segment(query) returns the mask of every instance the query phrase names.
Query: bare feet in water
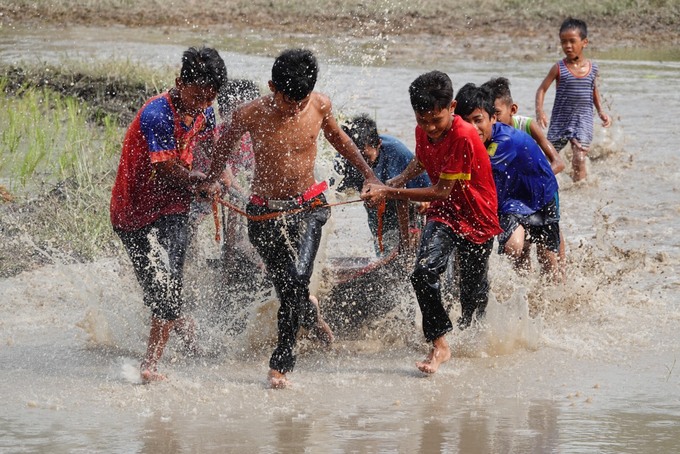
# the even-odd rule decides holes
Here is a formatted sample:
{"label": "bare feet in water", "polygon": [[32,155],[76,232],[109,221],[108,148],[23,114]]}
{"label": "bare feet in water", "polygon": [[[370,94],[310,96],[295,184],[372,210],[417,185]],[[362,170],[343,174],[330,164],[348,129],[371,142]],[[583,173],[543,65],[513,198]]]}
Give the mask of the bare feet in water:
{"label": "bare feet in water", "polygon": [[149,369],[151,368],[142,367],[140,374],[143,383],[155,382],[162,381],[166,380],[166,376],[160,373],[155,370]]}
{"label": "bare feet in water", "polygon": [[268,375],[268,380],[269,384],[272,389],[283,389],[289,387],[291,383],[288,380],[285,374],[280,373],[280,372],[270,368]]}
{"label": "bare feet in water", "polygon": [[311,330],[311,334],[321,341],[323,343],[327,345],[331,344],[334,340],[334,336],[332,331],[330,327],[321,316],[320,308],[318,300],[314,295],[310,295],[309,299],[312,304],[317,308],[317,312],[318,316],[316,326]]}
{"label": "bare feet in water", "polygon": [[447,361],[451,358],[451,352],[447,341],[444,336],[442,336],[434,340],[432,349],[425,360],[421,362],[416,362],[416,367],[422,372],[426,374],[434,374],[438,369],[441,364]]}

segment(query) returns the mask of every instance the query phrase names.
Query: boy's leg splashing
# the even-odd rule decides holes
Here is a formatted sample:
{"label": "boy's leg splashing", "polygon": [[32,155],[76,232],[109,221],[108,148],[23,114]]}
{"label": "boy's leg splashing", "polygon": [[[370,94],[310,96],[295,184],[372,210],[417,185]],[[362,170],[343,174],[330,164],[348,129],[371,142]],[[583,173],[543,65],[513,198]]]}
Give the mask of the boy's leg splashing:
{"label": "boy's leg splashing", "polygon": [[570,139],[573,154],[572,157],[572,178],[574,182],[578,182],[583,180],[587,177],[586,160],[586,156],[590,148],[583,147],[578,140],[574,139]]}

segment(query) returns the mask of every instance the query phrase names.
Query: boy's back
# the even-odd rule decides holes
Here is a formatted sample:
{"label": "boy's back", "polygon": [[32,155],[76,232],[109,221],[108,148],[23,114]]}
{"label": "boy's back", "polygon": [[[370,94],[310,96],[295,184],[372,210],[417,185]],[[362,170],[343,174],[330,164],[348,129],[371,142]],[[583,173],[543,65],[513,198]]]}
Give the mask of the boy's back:
{"label": "boy's back", "polygon": [[492,128],[492,141],[488,148],[498,196],[499,213],[504,214],[513,213],[523,215],[531,214],[541,209],[548,203],[553,200],[558,190],[558,184],[547,159],[534,140],[526,133],[504,123],[496,122]]}

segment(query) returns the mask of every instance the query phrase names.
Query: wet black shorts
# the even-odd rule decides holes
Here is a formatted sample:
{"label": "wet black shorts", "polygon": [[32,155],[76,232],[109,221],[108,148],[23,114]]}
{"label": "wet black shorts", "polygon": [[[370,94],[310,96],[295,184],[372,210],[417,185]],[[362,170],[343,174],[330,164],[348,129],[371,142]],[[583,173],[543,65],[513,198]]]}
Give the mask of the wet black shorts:
{"label": "wet black shorts", "polygon": [[549,250],[556,253],[559,252],[560,241],[559,218],[559,206],[557,194],[554,199],[537,212],[527,215],[508,214],[499,216],[500,227],[504,230],[497,238],[499,243],[498,253],[503,255],[505,245],[517,227],[521,225],[525,230],[525,239],[531,243],[544,245]]}
{"label": "wet black shorts", "polygon": [[182,306],[183,269],[186,251],[189,240],[189,228],[188,215],[184,214],[163,216],[152,224],[135,231],[128,232],[114,229],[120,238],[130,258],[138,281],[142,287],[144,303],[150,308],[154,317],[165,320],[174,320],[180,317]]}

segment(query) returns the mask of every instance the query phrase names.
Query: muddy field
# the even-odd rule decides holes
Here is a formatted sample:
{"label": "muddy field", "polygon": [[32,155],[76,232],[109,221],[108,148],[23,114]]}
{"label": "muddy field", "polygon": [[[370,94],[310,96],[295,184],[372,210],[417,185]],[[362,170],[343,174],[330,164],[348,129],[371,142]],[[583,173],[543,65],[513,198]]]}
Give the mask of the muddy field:
{"label": "muddy field", "polygon": [[574,0],[552,1],[502,0],[474,0],[448,1],[424,0],[413,2],[408,0],[344,1],[316,0],[275,1],[263,0],[189,0],[182,3],[183,9],[170,0],[155,0],[148,2],[131,2],[124,0],[89,1],[71,0],[56,0],[48,2],[37,2],[22,0],[5,0],[0,5],[0,24],[4,27],[12,27],[18,24],[75,26],[80,25],[94,26],[121,25],[135,27],[159,27],[169,34],[182,29],[227,30],[234,33],[263,31],[283,35],[305,34],[360,38],[380,35],[386,38],[416,40],[435,43],[439,39],[463,44],[462,49],[470,49],[481,39],[491,46],[494,41],[512,40],[526,47],[546,48],[556,41],[556,30],[566,16],[582,17],[590,26],[592,43],[603,50],[622,47],[671,48],[680,44],[680,0],[656,0],[585,2]]}
{"label": "muddy field", "polygon": [[[478,60],[508,59],[509,65],[543,59],[548,55],[559,55],[557,30],[564,17],[570,15],[585,18],[590,28],[590,50],[595,53],[622,52],[629,57],[632,48],[651,54],[659,50],[676,55],[680,46],[680,0],[639,0],[634,8],[620,1],[601,2],[596,5],[585,5],[574,0],[558,2],[535,1],[465,0],[454,2],[391,0],[333,2],[324,0],[299,0],[287,2],[226,0],[185,1],[183,9],[177,9],[170,0],[154,0],[150,2],[57,0],[46,2],[5,0],[0,3],[0,29],[6,31],[35,28],[87,27],[113,33],[121,27],[159,29],[172,40],[173,34],[196,33],[207,43],[236,52],[273,56],[281,46],[309,45],[332,56],[334,47],[356,46],[357,52],[345,50],[344,57],[361,54],[360,50],[384,57],[373,64],[406,67],[416,65],[427,66],[441,58],[459,57],[469,60],[471,54]],[[50,67],[48,75],[45,65],[17,68],[0,61],[0,76],[7,79],[6,91],[11,95],[25,86],[45,87],[86,102],[89,116],[95,123],[106,115],[112,115],[122,127],[127,126],[144,100],[157,92],[157,87],[115,71],[93,75],[85,69]],[[12,194],[0,195],[0,276],[7,276],[52,262],[42,251],[46,245],[40,242],[28,250],[18,238],[28,231],[37,231],[49,217],[39,207],[63,203],[68,197],[54,198],[54,194],[35,194],[32,202],[17,200],[11,203]],[[68,263],[82,260],[78,254],[65,251]],[[62,251],[71,249],[57,241],[49,246]],[[116,251],[107,246],[103,252],[109,254]],[[63,185],[70,192],[78,189]]]}

